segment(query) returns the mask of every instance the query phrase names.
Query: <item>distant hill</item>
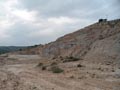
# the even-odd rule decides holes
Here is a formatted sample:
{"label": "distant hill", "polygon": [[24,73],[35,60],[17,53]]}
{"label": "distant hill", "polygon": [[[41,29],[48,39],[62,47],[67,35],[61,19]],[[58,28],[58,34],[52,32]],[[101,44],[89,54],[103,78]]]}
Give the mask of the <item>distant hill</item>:
{"label": "distant hill", "polygon": [[35,47],[26,49],[15,53],[24,54],[38,54],[42,57],[49,58],[49,59],[56,58],[61,58],[70,57],[81,58],[87,61],[98,62],[103,62],[103,63],[107,61],[110,62],[119,63],[120,65],[120,19],[108,21],[103,19],[100,19],[99,22],[97,22],[91,25],[77,31],[66,35],[57,39],[56,41],[43,45],[39,45]]}
{"label": "distant hill", "polygon": [[27,47],[23,47],[11,46],[0,46],[0,54],[2,54],[10,52],[17,51],[25,48]]}

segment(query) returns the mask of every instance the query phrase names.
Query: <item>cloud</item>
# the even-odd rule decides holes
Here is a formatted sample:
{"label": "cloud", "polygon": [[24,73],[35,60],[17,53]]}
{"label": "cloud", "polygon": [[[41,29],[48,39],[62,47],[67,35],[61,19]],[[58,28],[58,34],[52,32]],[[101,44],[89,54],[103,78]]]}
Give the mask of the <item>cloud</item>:
{"label": "cloud", "polygon": [[66,24],[74,23],[78,21],[77,19],[73,19],[68,17],[57,17],[59,18],[54,17],[52,18],[48,18],[48,22],[50,22],[56,24],[61,24],[59,25],[64,24],[65,24],[68,23]]}
{"label": "cloud", "polygon": [[9,30],[8,30],[14,23],[11,22],[7,20],[4,20],[0,19],[0,41],[4,41],[4,39],[8,39],[10,36],[8,33]]}
{"label": "cloud", "polygon": [[[28,0],[22,0],[24,7],[29,9],[30,10],[36,10],[36,9],[40,11],[43,16],[51,17],[56,16],[54,17],[59,16],[57,17],[62,16],[67,16],[65,15],[70,16],[71,14],[71,16],[76,14],[75,12],[78,11],[76,12],[81,12],[81,13],[85,12],[86,14],[86,12],[89,13],[87,12],[92,10],[90,9],[98,9],[100,5],[103,6],[101,2],[96,0],[92,0],[92,2],[88,0],[75,0],[77,1],[71,0],[62,0],[58,1],[54,0],[48,0],[47,2],[45,1],[40,0],[38,1],[31,1],[31,2]],[[79,15],[75,15],[77,16]]]}
{"label": "cloud", "polygon": [[56,40],[57,38],[71,32],[77,31],[76,30],[84,27],[95,22],[100,18],[104,18],[113,19],[120,18],[120,14],[119,12],[120,8],[119,3],[120,5],[120,1],[118,0],[108,0],[110,1],[102,0],[91,0],[93,1],[87,0],[62,0],[58,1],[54,0],[46,0],[48,1],[42,0],[1,0],[0,3],[0,45],[31,45],[43,43],[43,44],[52,41]]}
{"label": "cloud", "polygon": [[[64,35],[62,34],[67,32],[65,31],[69,31],[72,29],[66,30],[64,29],[65,27],[70,25],[75,24],[79,21],[78,20],[74,18],[64,17],[52,17],[50,18],[44,19],[40,21],[38,22],[40,23],[34,23],[33,25],[35,26],[34,31],[29,34],[29,37],[36,38],[42,37],[47,38],[45,37],[50,37],[55,38],[52,40],[54,40],[59,36]],[[46,43],[49,42],[48,40]]]}

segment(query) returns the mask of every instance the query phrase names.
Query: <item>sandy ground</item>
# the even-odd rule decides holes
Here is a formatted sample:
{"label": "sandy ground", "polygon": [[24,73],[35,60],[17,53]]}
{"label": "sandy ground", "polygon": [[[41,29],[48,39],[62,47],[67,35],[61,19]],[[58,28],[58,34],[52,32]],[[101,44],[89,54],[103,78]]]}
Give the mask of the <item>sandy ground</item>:
{"label": "sandy ground", "polygon": [[[38,60],[38,58],[35,59],[30,61],[29,58],[26,57],[28,56],[23,57],[27,59],[24,60],[22,60],[22,63],[18,63],[20,62],[19,59],[14,59],[14,62],[10,61],[12,62],[6,60],[5,64],[0,66],[0,90],[120,90],[120,68],[118,67],[113,66],[109,65],[104,65],[92,63],[88,63],[84,61],[71,62],[65,63],[60,63],[59,66],[64,69],[64,72],[59,74],[52,73],[51,71],[46,70],[42,71],[40,67],[36,67],[39,61],[40,62],[45,62],[47,61]],[[82,67],[77,67],[78,63],[80,63],[84,66]],[[21,57],[19,55],[20,61],[21,59]],[[12,58],[14,58],[13,56]],[[4,59],[6,59],[5,57]],[[8,59],[10,59],[9,57]]]}

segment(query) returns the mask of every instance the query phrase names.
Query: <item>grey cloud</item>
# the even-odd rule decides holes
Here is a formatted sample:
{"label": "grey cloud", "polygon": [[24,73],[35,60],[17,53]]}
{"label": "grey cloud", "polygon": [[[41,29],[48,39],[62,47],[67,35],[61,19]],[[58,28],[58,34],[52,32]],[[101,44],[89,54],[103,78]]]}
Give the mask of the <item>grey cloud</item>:
{"label": "grey cloud", "polygon": [[[34,1],[26,0],[22,0],[22,2],[25,8],[28,8],[30,10],[38,10],[40,12],[39,15],[46,18],[50,17],[54,17],[65,16],[81,18],[88,19],[96,20],[97,19],[100,17],[103,18],[107,16],[105,15],[109,15],[111,19],[113,19],[118,16],[112,14],[117,13],[118,13],[119,5],[118,6],[119,0],[111,0],[107,1],[103,0],[94,0],[90,1],[90,0],[62,0],[59,1],[55,0],[49,0],[45,1],[45,0],[44,1],[40,0]],[[94,18],[91,18],[92,17]]]}
{"label": "grey cloud", "polygon": [[27,26],[23,24],[17,23],[9,29],[9,34],[12,36],[7,40],[4,42],[9,42],[11,46],[12,45],[21,45],[24,44],[22,45],[28,44],[29,46],[30,42],[29,44],[30,39],[27,37],[27,33],[28,35],[29,33],[32,29],[28,26]]}
{"label": "grey cloud", "polygon": [[[40,0],[17,0],[21,3],[20,6],[17,6],[17,10],[19,8],[25,10],[23,9],[30,11],[37,11],[38,13],[36,17],[37,18],[36,22],[33,22],[33,24],[39,23],[43,26],[36,27],[38,26],[31,25],[30,23],[26,23],[26,24],[21,21],[16,22],[13,26],[9,28],[8,32],[11,37],[7,40],[4,41],[4,40],[0,42],[0,45],[31,45],[43,43],[47,43],[51,41],[53,41],[59,37],[83,27],[93,23],[97,21],[100,18],[106,18],[106,15],[108,19],[111,19],[120,18],[120,14],[119,12],[120,8],[119,3],[120,5],[120,0],[80,0]],[[78,22],[69,24],[61,25],[61,27],[59,26],[51,25],[47,20],[52,17],[53,18],[65,17],[74,18],[75,18],[79,21]],[[34,31],[35,32],[45,31],[46,29],[55,31],[54,34],[51,35],[53,36],[41,35],[30,37],[30,33],[31,35]],[[13,18],[17,20],[16,16],[15,18],[14,16]]]}
{"label": "grey cloud", "polygon": [[[71,16],[69,15],[74,16],[72,15],[79,16],[83,13],[83,11],[87,13],[93,9],[95,9],[99,8],[100,5],[101,7],[102,3],[100,1],[92,0],[92,2],[89,0],[75,0],[77,1],[71,0],[62,0],[58,1],[54,0],[40,1],[41,0],[37,1],[31,2],[28,0],[24,0],[23,2],[24,6],[31,10],[34,9],[36,9],[40,11],[40,14],[44,14],[43,15],[48,17],[57,16]],[[78,15],[75,14],[77,13],[75,13],[76,11],[81,13]]]}

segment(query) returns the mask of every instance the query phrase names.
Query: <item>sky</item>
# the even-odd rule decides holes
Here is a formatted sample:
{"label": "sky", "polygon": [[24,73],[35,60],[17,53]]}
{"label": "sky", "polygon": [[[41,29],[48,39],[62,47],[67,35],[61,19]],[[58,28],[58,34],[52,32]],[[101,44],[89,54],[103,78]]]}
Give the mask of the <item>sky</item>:
{"label": "sky", "polygon": [[39,44],[45,44],[56,40],[57,38],[69,33],[73,32],[79,29],[89,25],[98,21],[98,19],[102,18],[106,18],[110,20],[116,19],[120,19],[120,0],[0,0],[0,46],[27,46]]}

